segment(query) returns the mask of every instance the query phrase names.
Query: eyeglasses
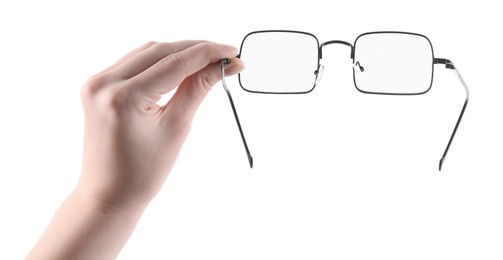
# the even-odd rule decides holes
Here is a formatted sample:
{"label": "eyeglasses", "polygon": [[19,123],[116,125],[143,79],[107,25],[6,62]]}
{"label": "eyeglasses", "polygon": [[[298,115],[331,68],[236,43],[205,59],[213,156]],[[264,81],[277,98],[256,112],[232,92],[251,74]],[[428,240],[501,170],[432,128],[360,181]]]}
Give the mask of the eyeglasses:
{"label": "eyeglasses", "polygon": [[[240,52],[237,57],[243,60],[246,65],[246,69],[238,75],[239,83],[244,90],[252,93],[273,94],[302,94],[311,92],[320,81],[324,67],[320,63],[323,56],[323,47],[332,44],[342,44],[351,48],[350,58],[353,62],[353,76],[354,84],[358,91],[367,94],[394,95],[419,95],[427,93],[432,87],[435,64],[442,64],[447,69],[454,70],[466,93],[465,101],[453,131],[439,163],[440,172],[469,100],[469,91],[467,86],[453,62],[448,59],[434,57],[432,44],[426,36],[414,33],[393,31],[384,31],[364,33],[357,37],[354,44],[345,41],[335,40],[320,43],[314,34],[299,31],[279,30],[254,31],[246,35],[241,43]],[[224,65],[230,61],[226,59],[221,61],[222,83],[230,102],[247,155],[250,167],[253,168],[253,160],[246,141],[232,97],[226,84],[224,75],[225,71]]]}

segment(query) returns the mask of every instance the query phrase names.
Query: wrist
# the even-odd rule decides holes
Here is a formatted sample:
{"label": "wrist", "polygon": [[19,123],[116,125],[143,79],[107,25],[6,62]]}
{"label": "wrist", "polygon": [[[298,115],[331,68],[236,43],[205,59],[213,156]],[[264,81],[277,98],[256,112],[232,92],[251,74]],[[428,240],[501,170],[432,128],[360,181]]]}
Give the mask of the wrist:
{"label": "wrist", "polygon": [[83,176],[81,178],[71,196],[78,198],[78,201],[93,210],[105,213],[121,214],[128,215],[140,215],[148,205],[153,197],[145,194],[141,194],[133,189],[129,189],[120,184],[109,184],[97,181],[88,180]]}
{"label": "wrist", "polygon": [[67,198],[60,207],[53,218],[47,229],[26,259],[112,259],[116,258],[122,248],[129,238],[136,226],[145,208],[140,206],[132,207],[131,205],[110,203],[106,200],[94,194],[88,188],[83,186],[79,183],[76,188]]}

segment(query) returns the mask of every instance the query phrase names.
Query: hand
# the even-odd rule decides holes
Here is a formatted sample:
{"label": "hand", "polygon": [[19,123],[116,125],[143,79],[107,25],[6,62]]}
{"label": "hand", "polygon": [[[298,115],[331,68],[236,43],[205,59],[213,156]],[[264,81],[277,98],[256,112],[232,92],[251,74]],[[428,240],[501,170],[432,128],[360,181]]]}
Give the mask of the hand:
{"label": "hand", "polygon": [[[29,257],[53,259],[93,259],[112,258],[116,256],[131,234],[144,209],[160,189],[173,166],[180,149],[189,131],[194,114],[212,86],[221,79],[220,60],[224,58],[232,58],[226,69],[227,75],[236,74],[244,68],[242,62],[235,58],[237,51],[234,47],[203,41],[182,41],[171,43],[148,43],[131,52],[109,68],[90,78],[82,88],[82,101],[85,115],[84,150],[82,173],[76,188],[59,209],[51,223]],[[163,94],[176,90],[166,106],[160,106],[156,104]]]}
{"label": "hand", "polygon": [[[133,206],[147,203],[159,190],[175,162],[180,149],[189,131],[192,120],[198,107],[213,85],[221,79],[219,59],[236,57],[237,50],[233,47],[202,41],[183,41],[172,43],[148,43],[127,55],[114,65],[88,80],[82,90],[82,99],[85,115],[84,157],[82,177],[80,184],[106,203],[119,207]],[[239,59],[233,59],[226,70],[229,75],[237,73],[244,67]],[[178,87],[166,106],[160,106],[156,104],[162,96]]]}

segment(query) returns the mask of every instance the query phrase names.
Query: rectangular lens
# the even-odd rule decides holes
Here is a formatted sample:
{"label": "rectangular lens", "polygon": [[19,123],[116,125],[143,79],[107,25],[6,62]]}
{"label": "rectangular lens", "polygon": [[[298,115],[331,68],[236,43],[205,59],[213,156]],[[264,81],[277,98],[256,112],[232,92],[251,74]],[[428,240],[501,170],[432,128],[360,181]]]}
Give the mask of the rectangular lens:
{"label": "rectangular lens", "polygon": [[314,35],[302,32],[284,31],[261,31],[248,34],[243,40],[240,51],[240,59],[244,61],[245,69],[239,75],[239,80],[243,89],[253,92],[268,93],[303,93],[311,91],[315,85],[317,71],[319,62],[318,55],[318,40]]}
{"label": "rectangular lens", "polygon": [[357,88],[362,92],[388,94],[421,94],[426,92],[431,88],[433,73],[433,51],[431,43],[425,36],[417,34],[397,32],[374,32],[360,35],[355,42],[354,49],[355,53],[354,60],[354,81]]}

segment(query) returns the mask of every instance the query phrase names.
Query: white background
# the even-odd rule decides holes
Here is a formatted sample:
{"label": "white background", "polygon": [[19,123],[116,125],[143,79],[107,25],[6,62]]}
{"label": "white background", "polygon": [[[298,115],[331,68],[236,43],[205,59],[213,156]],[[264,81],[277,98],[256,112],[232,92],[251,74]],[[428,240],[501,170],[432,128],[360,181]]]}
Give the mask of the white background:
{"label": "white background", "polygon": [[474,4],[462,4],[458,1],[437,1],[434,5],[419,1],[363,1],[324,1],[289,1],[282,4],[271,1],[158,1],[138,1],[134,3],[95,1],[2,1],[0,8],[0,259],[22,259],[41,234],[60,203],[75,185],[80,172],[83,122],[79,92],[86,78],[108,66],[130,50],[150,40],[171,41],[186,39],[205,39],[238,46],[247,32],[264,29],[287,29],[308,31],[317,35],[320,41],[341,40],[352,42],[360,33],[377,30],[401,30],[425,34],[432,40],[436,57],[452,59],[471,89],[471,100],[442,172],[438,172],[437,165],[464,101],[464,91],[453,73],[436,64],[433,89],[423,96],[399,97],[363,95],[353,87],[349,47],[332,45],[324,49],[325,72],[320,85],[310,95],[290,96],[257,95],[243,92],[234,76],[228,79],[255,162],[254,170],[250,170],[228,102],[220,84],[216,86],[202,105],[178,162],[162,190],[147,210],[119,259],[503,259],[503,167],[501,161],[503,149],[501,118],[503,92],[501,68],[503,42],[498,28],[502,21],[496,1],[478,1]]}

